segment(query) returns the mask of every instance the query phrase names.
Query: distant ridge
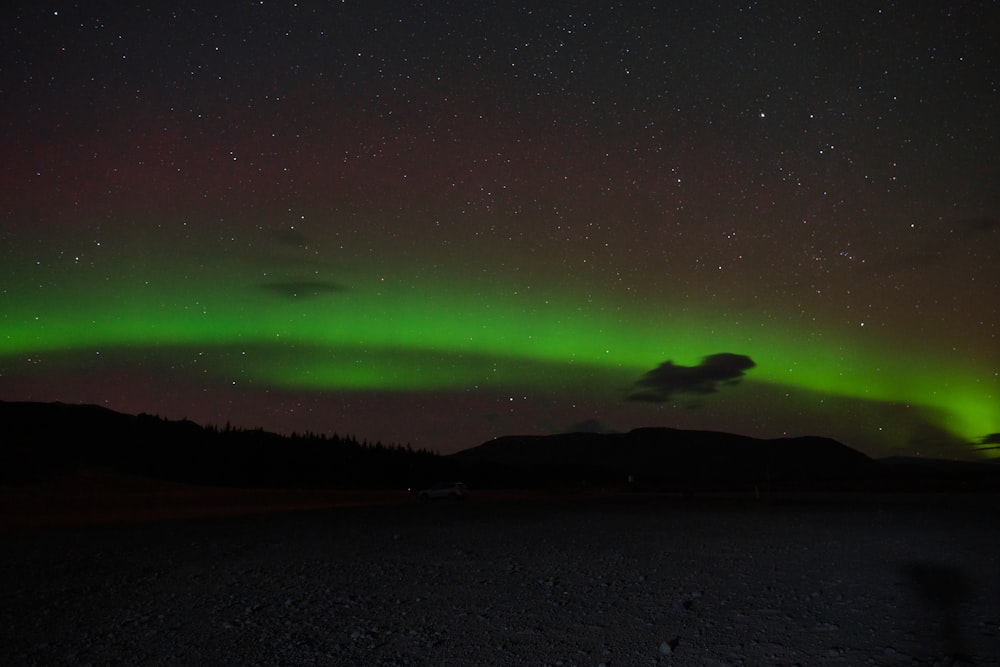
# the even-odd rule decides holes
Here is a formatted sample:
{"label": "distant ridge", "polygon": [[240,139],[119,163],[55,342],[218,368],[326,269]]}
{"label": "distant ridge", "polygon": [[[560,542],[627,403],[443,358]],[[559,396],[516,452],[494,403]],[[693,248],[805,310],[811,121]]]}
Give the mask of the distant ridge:
{"label": "distant ridge", "polygon": [[837,441],[822,437],[760,439],[723,432],[651,427],[613,434],[579,433],[504,436],[446,456],[427,451],[346,438],[309,435],[284,436],[258,429],[204,427],[188,420],[171,421],[156,416],[123,414],[97,405],[0,401],[0,484],[13,485],[56,482],[82,470],[104,469],[146,478],[220,486],[322,488],[400,488],[447,479],[461,479],[474,488],[584,488],[591,485],[621,489],[680,492],[714,490],[760,493],[788,490],[941,491],[1000,491],[1000,464],[899,457],[876,460]]}
{"label": "distant ridge", "polygon": [[489,441],[477,447],[452,454],[450,458],[484,470],[523,469],[568,482],[575,478],[606,482],[616,480],[642,484],[752,486],[840,481],[860,481],[879,477],[885,473],[885,466],[863,454],[834,440],[820,437],[805,437],[764,440],[722,432],[665,428],[640,428],[622,434],[572,433],[543,436],[506,436]]}
{"label": "distant ridge", "polygon": [[186,419],[174,421],[146,414],[129,415],[91,404],[79,404],[0,401],[0,484],[19,484],[56,481],[84,469],[103,469],[155,479],[223,486],[328,487],[405,487],[414,476],[425,476],[424,469],[437,467],[440,456],[424,450],[414,450],[396,445],[359,443],[352,437],[343,438],[308,435],[288,437],[258,429],[250,430],[229,427],[201,426]]}
{"label": "distant ridge", "polygon": [[114,411],[94,404],[80,404],[0,401],[0,480],[7,482],[56,476],[87,467],[102,467],[123,469],[133,472],[145,472],[139,459],[152,456],[146,449],[157,449],[157,445],[166,441],[189,442],[202,440],[204,428],[188,421],[169,422],[147,415],[131,415]]}

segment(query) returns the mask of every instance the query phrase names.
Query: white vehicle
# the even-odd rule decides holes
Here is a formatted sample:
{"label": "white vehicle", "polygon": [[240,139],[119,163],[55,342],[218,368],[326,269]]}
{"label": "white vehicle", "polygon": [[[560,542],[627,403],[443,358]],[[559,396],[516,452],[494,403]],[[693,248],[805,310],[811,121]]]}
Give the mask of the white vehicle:
{"label": "white vehicle", "polygon": [[416,495],[422,500],[439,499],[451,499],[460,500],[465,498],[468,494],[468,489],[465,483],[459,482],[444,482],[419,490]]}

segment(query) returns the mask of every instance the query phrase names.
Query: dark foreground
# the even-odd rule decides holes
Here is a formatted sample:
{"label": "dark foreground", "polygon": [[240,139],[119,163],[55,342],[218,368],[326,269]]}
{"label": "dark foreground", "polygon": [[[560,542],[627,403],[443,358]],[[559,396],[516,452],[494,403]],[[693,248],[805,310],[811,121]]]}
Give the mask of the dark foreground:
{"label": "dark foreground", "polygon": [[419,503],[398,498],[384,504],[185,520],[8,528],[1,553],[0,662],[5,665],[722,665],[1000,665],[1000,496],[988,495],[801,496],[769,499],[600,496],[515,498],[500,495],[457,502]]}

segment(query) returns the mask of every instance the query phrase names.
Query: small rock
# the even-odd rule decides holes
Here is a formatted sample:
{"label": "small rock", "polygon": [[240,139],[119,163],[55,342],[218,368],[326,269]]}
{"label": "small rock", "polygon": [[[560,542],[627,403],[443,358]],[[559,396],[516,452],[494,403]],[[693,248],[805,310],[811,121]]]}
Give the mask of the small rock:
{"label": "small rock", "polygon": [[673,649],[669,642],[664,641],[659,645],[659,650],[662,655],[672,655]]}

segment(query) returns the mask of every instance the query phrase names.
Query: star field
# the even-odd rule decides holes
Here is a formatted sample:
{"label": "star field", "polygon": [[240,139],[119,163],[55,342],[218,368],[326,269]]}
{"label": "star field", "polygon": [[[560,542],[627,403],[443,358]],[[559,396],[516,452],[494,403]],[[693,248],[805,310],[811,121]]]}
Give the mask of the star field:
{"label": "star field", "polygon": [[452,452],[504,434],[626,429],[654,425],[725,430],[757,436],[824,434],[873,455],[990,456],[1000,431],[998,92],[995,2],[914,6],[898,3],[798,4],[751,2],[664,8],[655,3],[591,3],[576,8],[512,2],[347,3],[283,3],[19,5],[7,10],[2,46],[0,142],[0,399],[99,403],[118,410],[292,432],[338,432]]}

